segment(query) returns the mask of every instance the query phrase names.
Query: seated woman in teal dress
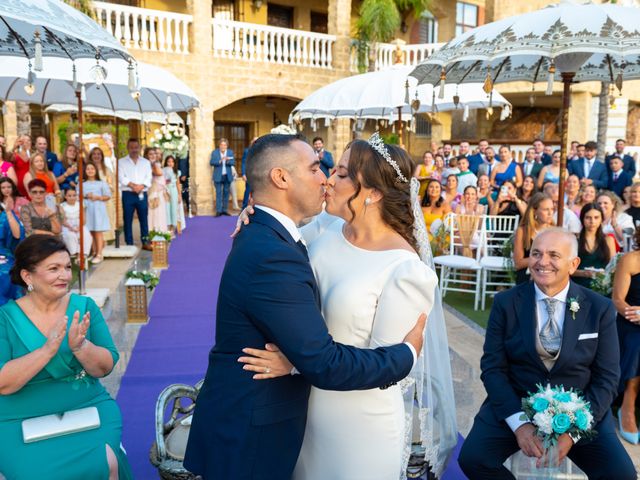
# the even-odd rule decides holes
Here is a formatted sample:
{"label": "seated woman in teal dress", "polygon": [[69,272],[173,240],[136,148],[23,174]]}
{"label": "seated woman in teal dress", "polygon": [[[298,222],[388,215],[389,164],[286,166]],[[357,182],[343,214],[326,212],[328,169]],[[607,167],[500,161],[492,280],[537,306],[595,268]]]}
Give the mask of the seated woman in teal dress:
{"label": "seated woman in teal dress", "polygon": [[[27,288],[28,294],[16,301],[12,300],[0,308],[0,436],[2,443],[0,450],[0,472],[8,479],[74,479],[129,480],[132,475],[121,441],[122,422],[119,408],[97,379],[110,373],[118,359],[118,354],[100,310],[90,298],[67,293],[72,277],[70,256],[63,242],[54,236],[34,234],[19,244],[15,252],[15,264],[11,271],[12,282]],[[22,424],[24,420],[88,408],[99,416],[99,422],[92,421],[85,415],[80,417],[78,427],[88,429],[71,433],[45,419],[38,420],[53,436],[39,440],[23,436]]]}
{"label": "seated woman in teal dress", "polygon": [[[22,288],[12,283],[10,276],[10,270],[14,263],[14,251],[19,242],[24,239],[25,235],[24,229],[17,215],[12,209],[12,205],[8,205],[5,210],[0,211],[0,307],[12,299],[16,299],[22,297]],[[7,200],[9,203],[13,200]]]}

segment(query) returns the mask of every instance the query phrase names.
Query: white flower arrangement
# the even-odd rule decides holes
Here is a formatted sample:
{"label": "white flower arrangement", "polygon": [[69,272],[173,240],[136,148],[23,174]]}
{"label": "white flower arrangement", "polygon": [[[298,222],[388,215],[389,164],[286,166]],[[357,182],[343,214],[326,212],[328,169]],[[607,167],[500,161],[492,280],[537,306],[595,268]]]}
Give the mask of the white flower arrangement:
{"label": "white flower arrangement", "polygon": [[185,134],[184,128],[174,125],[166,124],[155,130],[151,139],[151,146],[162,149],[167,154],[171,154],[180,158],[185,158],[188,153],[189,138]]}

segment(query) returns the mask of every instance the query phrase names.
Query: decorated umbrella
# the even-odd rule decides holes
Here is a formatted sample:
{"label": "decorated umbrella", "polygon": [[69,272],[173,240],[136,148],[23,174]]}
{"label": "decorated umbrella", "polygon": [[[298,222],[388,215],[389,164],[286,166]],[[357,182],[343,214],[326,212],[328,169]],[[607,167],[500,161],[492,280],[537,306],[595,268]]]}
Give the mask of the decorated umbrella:
{"label": "decorated umbrella", "polygon": [[[484,82],[484,89],[495,96],[494,83],[517,81],[530,81],[534,90],[536,82],[547,80],[547,95],[552,94],[554,82],[559,78],[564,84],[561,135],[561,177],[566,169],[569,102],[571,83],[581,81],[610,81],[621,91],[624,79],[640,78],[640,9],[608,4],[580,4],[568,0],[537,11],[503,19],[468,31],[456,37],[415,68],[411,75],[423,83],[435,85],[441,98],[449,84]],[[563,223],[564,184],[560,181],[558,224]]]}
{"label": "decorated umbrella", "polygon": [[[114,110],[96,107],[84,107],[84,112],[99,116],[112,117],[125,121],[132,120],[148,123],[156,123],[183,124],[182,118],[175,112],[164,113],[158,112],[145,112],[122,110]],[[50,105],[43,110],[47,113],[77,113],[77,104],[70,104],[58,103]]]}
{"label": "decorated umbrella", "polygon": [[433,113],[463,108],[466,117],[470,109],[497,107],[510,107],[509,102],[497,93],[492,99],[482,88],[482,84],[447,87],[444,98],[436,98],[434,89],[429,85],[417,86],[417,79],[408,76],[414,68],[410,66],[395,65],[384,70],[346,77],[325,86],[314,92],[299,103],[291,113],[290,122],[306,119],[311,119],[313,127],[316,119],[328,119],[342,117],[358,120],[363,119],[388,119],[392,122],[398,120],[400,127],[400,138],[402,139],[401,123],[403,115],[410,118],[413,114],[429,112]]}

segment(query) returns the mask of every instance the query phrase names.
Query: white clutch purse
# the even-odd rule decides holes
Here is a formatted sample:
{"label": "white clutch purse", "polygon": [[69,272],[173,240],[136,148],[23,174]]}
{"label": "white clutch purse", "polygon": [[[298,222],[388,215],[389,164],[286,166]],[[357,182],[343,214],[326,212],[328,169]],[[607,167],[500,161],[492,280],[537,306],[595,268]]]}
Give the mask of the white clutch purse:
{"label": "white clutch purse", "polygon": [[96,407],[87,407],[80,409],[67,411],[60,414],[54,414],[27,419],[22,422],[23,439],[25,443],[30,443],[59,436],[95,429],[100,427],[100,420],[99,413]]}

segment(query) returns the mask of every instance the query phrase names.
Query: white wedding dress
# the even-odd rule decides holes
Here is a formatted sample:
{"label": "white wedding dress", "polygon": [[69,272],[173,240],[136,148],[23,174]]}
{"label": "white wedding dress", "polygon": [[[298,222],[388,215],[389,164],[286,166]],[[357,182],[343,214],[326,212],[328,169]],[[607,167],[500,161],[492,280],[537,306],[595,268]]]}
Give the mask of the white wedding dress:
{"label": "white wedding dress", "polygon": [[[368,251],[355,246],[344,237],[342,230],[345,221],[322,213],[315,221],[301,230],[308,247],[310,259],[321,295],[323,314],[330,333],[337,342],[362,348],[373,348],[401,343],[422,312],[429,313],[433,305],[437,277],[434,272],[421,261],[417,254],[406,250]],[[400,478],[404,463],[408,457],[405,419],[411,420],[411,415],[406,415],[400,384],[388,388],[341,392],[311,388],[306,429],[300,455],[293,476],[294,480],[390,480]]]}

